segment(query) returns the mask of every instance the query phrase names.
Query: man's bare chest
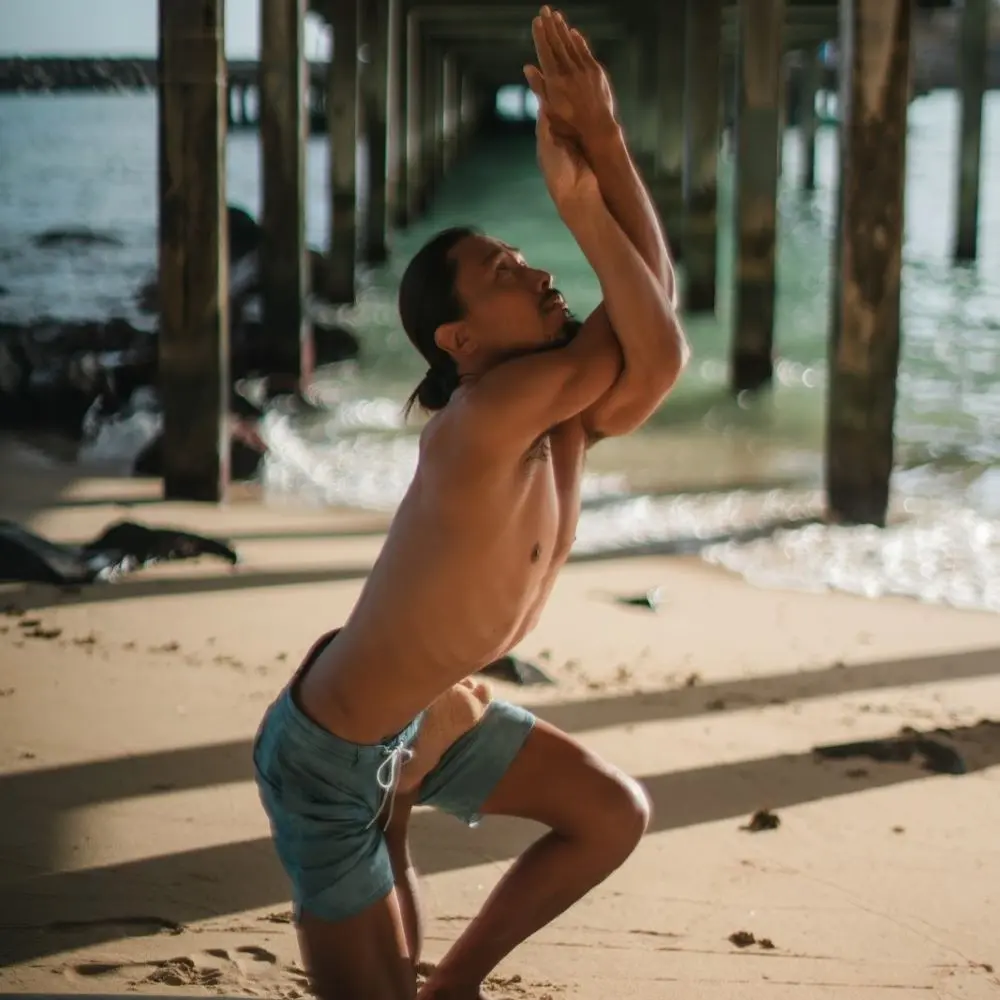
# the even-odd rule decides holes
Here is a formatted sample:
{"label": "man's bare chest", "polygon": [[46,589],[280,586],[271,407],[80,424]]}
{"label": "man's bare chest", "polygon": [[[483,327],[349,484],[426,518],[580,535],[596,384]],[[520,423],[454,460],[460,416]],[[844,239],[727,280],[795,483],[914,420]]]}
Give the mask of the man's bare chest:
{"label": "man's bare chest", "polygon": [[531,550],[531,561],[545,565],[561,564],[568,555],[574,541],[580,512],[581,488],[584,469],[585,443],[583,436],[558,428],[537,441],[526,457],[526,475],[528,479],[528,491],[522,512],[524,516],[523,526],[529,532],[534,531],[538,537]]}

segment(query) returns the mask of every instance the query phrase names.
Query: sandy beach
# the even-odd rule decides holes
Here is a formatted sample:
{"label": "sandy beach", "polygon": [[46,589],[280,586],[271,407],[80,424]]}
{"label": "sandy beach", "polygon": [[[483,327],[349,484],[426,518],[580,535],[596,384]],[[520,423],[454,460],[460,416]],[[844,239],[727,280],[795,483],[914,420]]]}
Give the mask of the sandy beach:
{"label": "sandy beach", "polygon": [[[988,998],[1000,993],[1000,723],[1000,666],[1000,617],[894,600],[760,590],[692,558],[638,557],[573,561],[564,572],[540,627],[518,651],[554,677],[553,687],[496,686],[497,693],[529,706],[645,782],[656,808],[650,832],[632,859],[594,893],[507,959],[489,984],[490,996],[515,1000],[715,1000]],[[229,538],[243,557],[236,569],[210,560],[169,565],[69,592],[46,586],[0,585],[0,988],[0,992],[301,997],[307,990],[289,917],[288,886],[274,856],[250,772],[250,742],[261,715],[318,634],[343,620],[380,545],[385,518],[365,512],[264,507],[250,492],[219,508],[160,502],[157,481],[88,479],[4,452],[0,515],[57,540],[82,541],[123,518]],[[462,929],[500,873],[537,832],[529,823],[488,819],[475,831],[430,811],[414,815],[412,837],[428,914],[426,960],[435,961]],[[818,758],[814,746],[894,737],[907,725],[958,751],[968,773],[934,773],[918,754],[910,762]],[[664,600],[657,613],[615,601],[658,585]],[[780,820],[776,829],[741,829],[762,808]]]}

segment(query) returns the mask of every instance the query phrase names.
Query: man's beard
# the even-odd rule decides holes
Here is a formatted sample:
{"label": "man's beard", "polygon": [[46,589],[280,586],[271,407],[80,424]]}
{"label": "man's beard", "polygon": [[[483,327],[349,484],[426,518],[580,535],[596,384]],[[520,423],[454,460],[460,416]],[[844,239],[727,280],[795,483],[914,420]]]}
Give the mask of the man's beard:
{"label": "man's beard", "polygon": [[583,325],[579,319],[571,313],[569,313],[562,328],[560,337],[557,341],[558,346],[564,346],[571,342],[576,337]]}
{"label": "man's beard", "polygon": [[519,357],[523,357],[538,353],[542,353],[563,348],[569,344],[576,336],[584,324],[570,312],[567,316],[558,336],[549,341],[530,348],[513,350],[507,353],[504,360],[509,360]]}

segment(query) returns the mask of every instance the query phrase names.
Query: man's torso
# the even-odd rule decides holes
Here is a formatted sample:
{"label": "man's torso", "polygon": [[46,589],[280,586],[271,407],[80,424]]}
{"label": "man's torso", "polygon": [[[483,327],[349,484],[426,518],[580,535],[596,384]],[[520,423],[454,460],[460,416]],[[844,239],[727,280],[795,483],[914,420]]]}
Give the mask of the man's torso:
{"label": "man's torso", "polygon": [[303,682],[301,690],[307,708],[319,723],[356,742],[374,742],[397,730],[451,686],[511,649],[534,625],[571,550],[578,520],[586,438],[580,421],[572,421],[545,434],[527,454],[471,472],[460,459],[441,451],[432,425],[425,433],[417,475],[397,512],[385,544],[349,620]]}

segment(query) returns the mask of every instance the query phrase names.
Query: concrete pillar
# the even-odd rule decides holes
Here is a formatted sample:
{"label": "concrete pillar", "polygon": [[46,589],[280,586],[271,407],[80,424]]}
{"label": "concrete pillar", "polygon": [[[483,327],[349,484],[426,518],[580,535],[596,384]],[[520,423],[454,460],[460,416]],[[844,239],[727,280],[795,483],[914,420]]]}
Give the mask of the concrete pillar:
{"label": "concrete pillar", "polygon": [[656,129],[657,134],[652,191],[674,258],[680,258],[680,243],[683,221],[684,117],[686,3],[665,3],[660,5],[656,27],[657,46],[656,55],[656,96],[654,104],[657,118]]}
{"label": "concrete pillar", "polygon": [[682,236],[685,280],[684,308],[689,312],[715,312],[716,303],[718,222],[717,215],[718,159],[722,127],[721,69],[722,65],[722,0],[687,0],[685,79],[685,108],[684,217]]}
{"label": "concrete pillar", "polygon": [[406,207],[406,153],[405,149],[406,105],[406,54],[404,5],[403,0],[388,0],[387,145],[387,218],[398,228],[407,224]]}
{"label": "concrete pillar", "polygon": [[735,128],[734,209],[734,291],[730,383],[734,392],[759,389],[771,382],[776,288],[777,198],[781,108],[784,99],[782,46],[785,0],[738,0],[737,106]]}
{"label": "concrete pillar", "polygon": [[262,193],[260,273],[262,296],[262,327],[272,349],[268,352],[277,373],[309,378],[312,367],[311,333],[306,315],[306,299],[309,289],[309,268],[305,224],[306,201],[307,77],[303,43],[306,0],[260,0],[260,26],[259,107]]}
{"label": "concrete pillar", "polygon": [[424,90],[422,67],[422,50],[420,25],[415,13],[411,12],[406,17],[406,142],[405,146],[406,166],[406,213],[408,221],[412,223],[422,212],[423,205],[422,198],[424,185],[422,124],[423,120]]}
{"label": "concrete pillar", "polygon": [[388,256],[387,228],[388,224],[387,163],[388,68],[389,42],[389,0],[363,0],[362,37],[368,49],[368,62],[362,73],[364,114],[363,119],[368,151],[367,204],[363,250],[364,259],[373,263],[382,263]]}
{"label": "concrete pillar", "polygon": [[808,192],[816,189],[816,146],[818,127],[818,116],[816,104],[820,87],[822,68],[818,50],[814,48],[804,51],[800,80],[799,95],[800,99],[799,116],[799,125],[801,145],[801,170],[800,179],[801,187]]}
{"label": "concrete pillar", "polygon": [[884,525],[888,507],[890,478],[893,465],[893,429],[900,340],[900,295],[903,235],[907,120],[910,88],[913,0],[842,0],[841,47],[842,186],[838,281],[834,291],[837,322],[832,331],[828,401],[826,476],[828,515],[834,522]]}
{"label": "concrete pillar", "polygon": [[224,0],[198,0],[181,5],[172,0],[160,0],[158,7],[159,41],[158,93],[159,117],[159,298],[161,304],[158,341],[158,376],[164,419],[162,463],[165,499],[218,502],[224,498],[229,480],[228,398],[230,389],[229,354],[228,224],[226,203],[227,67],[224,51]]}
{"label": "concrete pillar", "polygon": [[961,17],[962,21],[958,49],[958,71],[961,100],[961,119],[959,149],[957,214],[954,256],[957,261],[971,261],[977,257],[981,166],[983,104],[987,81],[989,46],[990,0],[964,0],[965,4]]}
{"label": "concrete pillar", "polygon": [[328,75],[327,119],[330,148],[330,196],[331,200],[329,266],[327,294],[331,301],[338,303],[353,303],[355,299],[357,232],[357,192],[356,159],[358,130],[359,92],[358,82],[359,6],[365,0],[338,0],[331,8],[331,23],[333,31],[333,53]]}
{"label": "concrete pillar", "polygon": [[457,159],[459,152],[460,113],[460,76],[457,56],[453,53],[449,53],[444,56],[443,74],[443,168],[446,173]]}

